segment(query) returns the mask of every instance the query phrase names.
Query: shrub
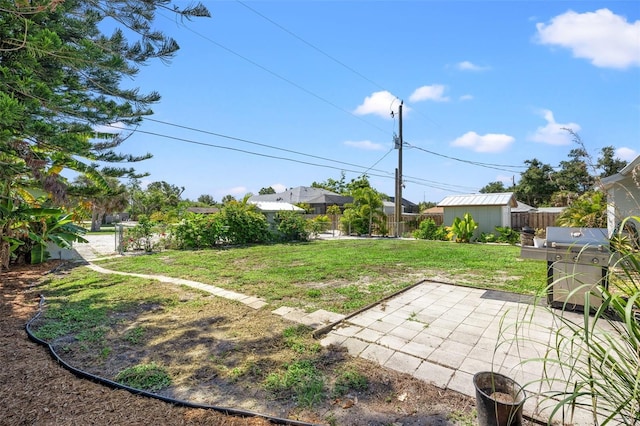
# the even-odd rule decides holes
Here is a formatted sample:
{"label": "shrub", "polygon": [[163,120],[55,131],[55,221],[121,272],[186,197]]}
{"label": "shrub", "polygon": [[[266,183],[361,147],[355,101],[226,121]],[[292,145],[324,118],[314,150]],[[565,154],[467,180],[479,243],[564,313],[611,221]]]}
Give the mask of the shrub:
{"label": "shrub", "polygon": [[520,241],[520,233],[516,231],[509,227],[500,227],[496,226],[495,228],[498,233],[498,235],[494,241],[501,243],[506,243],[514,245]]}
{"label": "shrub", "polygon": [[309,233],[310,237],[317,238],[318,234],[322,233],[328,230],[331,225],[331,222],[328,216],[324,215],[321,215],[307,221],[307,230]]}
{"label": "shrub", "polygon": [[213,247],[220,242],[223,229],[221,218],[217,215],[204,215],[188,212],[180,222],[174,226],[174,234],[178,248],[183,249],[197,249]]}
{"label": "shrub", "polygon": [[255,211],[253,206],[235,201],[226,203],[218,214],[222,227],[221,238],[229,244],[237,245],[240,244],[263,243],[268,242],[270,238],[269,227],[265,216]]}
{"label": "shrub", "polygon": [[279,238],[284,241],[308,241],[309,237],[309,233],[307,230],[307,222],[302,215],[293,211],[283,211],[277,213],[275,217],[277,228]]}
{"label": "shrub", "polygon": [[495,234],[491,233],[486,233],[482,232],[478,240],[479,242],[486,243],[490,243],[497,242],[497,238]]}
{"label": "shrub", "polygon": [[445,227],[437,225],[433,219],[427,218],[421,222],[418,229],[413,233],[413,237],[418,239],[437,240],[447,240],[447,232]]}
{"label": "shrub", "polygon": [[340,219],[340,227],[343,233],[348,234],[348,235],[353,234],[364,235],[368,233],[368,223],[366,219],[358,214],[354,209],[349,208],[344,210],[342,217]]}
{"label": "shrub", "polygon": [[146,252],[150,252],[160,247],[158,245],[154,240],[154,229],[155,223],[150,220],[146,215],[140,215],[137,224],[131,228],[125,228],[122,247],[123,251],[136,250],[143,250]]}

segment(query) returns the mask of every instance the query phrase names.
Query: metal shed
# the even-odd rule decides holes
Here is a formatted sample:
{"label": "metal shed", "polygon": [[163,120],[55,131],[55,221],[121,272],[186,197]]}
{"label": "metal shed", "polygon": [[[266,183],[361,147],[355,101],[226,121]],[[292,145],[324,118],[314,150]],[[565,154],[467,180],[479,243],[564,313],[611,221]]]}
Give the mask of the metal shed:
{"label": "metal shed", "polygon": [[470,194],[462,195],[453,195],[445,197],[437,206],[443,208],[444,212],[444,224],[449,227],[457,216],[461,218],[468,212],[479,225],[474,236],[478,237],[481,233],[495,233],[495,226],[507,227],[511,227],[511,209],[518,205],[513,192],[507,193]]}

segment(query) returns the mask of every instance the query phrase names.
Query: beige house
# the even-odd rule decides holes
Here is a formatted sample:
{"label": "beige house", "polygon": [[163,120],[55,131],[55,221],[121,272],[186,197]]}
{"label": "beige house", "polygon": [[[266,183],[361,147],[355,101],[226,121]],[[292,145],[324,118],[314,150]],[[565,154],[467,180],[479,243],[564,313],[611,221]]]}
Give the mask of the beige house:
{"label": "beige house", "polygon": [[[626,218],[632,216],[640,217],[640,156],[638,156],[618,173],[602,179],[602,183],[607,193],[607,226],[610,237],[617,230],[621,222]],[[640,231],[640,223],[636,222],[635,227]]]}

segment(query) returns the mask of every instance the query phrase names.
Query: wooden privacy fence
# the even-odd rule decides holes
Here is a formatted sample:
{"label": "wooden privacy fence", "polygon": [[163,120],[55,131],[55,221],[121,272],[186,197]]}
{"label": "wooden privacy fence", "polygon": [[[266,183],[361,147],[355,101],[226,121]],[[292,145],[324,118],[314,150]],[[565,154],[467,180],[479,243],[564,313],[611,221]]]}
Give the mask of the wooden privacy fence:
{"label": "wooden privacy fence", "polygon": [[526,226],[535,229],[545,229],[550,226],[556,226],[555,223],[560,213],[540,212],[517,212],[515,213],[511,213],[511,228],[515,230],[519,230]]}
{"label": "wooden privacy fence", "polygon": [[[443,214],[402,214],[402,221],[401,234],[410,234],[419,228],[421,222],[427,219],[431,219],[439,226],[443,224]],[[396,228],[395,215],[386,215],[386,224],[389,235],[395,235]]]}
{"label": "wooden privacy fence", "polygon": [[[555,226],[555,222],[560,213],[540,212],[511,212],[511,228],[518,231],[527,226],[535,229],[540,228],[545,229],[549,226]],[[410,234],[418,228],[421,222],[427,219],[432,219],[436,225],[444,225],[449,226],[452,224],[444,224],[444,214],[403,214],[402,221],[401,233],[405,235]],[[396,228],[395,215],[386,215],[386,228],[389,235],[394,235]],[[311,214],[303,216],[309,220],[319,215]],[[338,228],[341,214],[336,217]],[[379,230],[374,230],[374,234],[380,234]],[[329,216],[330,222],[333,218]]]}
{"label": "wooden privacy fence", "polygon": [[[511,215],[511,228],[515,230],[519,231],[526,226],[536,229],[538,228],[545,229],[550,226],[556,226],[555,223],[560,213],[554,212],[513,212]],[[433,219],[436,225],[444,225],[449,226],[452,224],[444,224],[444,214],[414,215],[403,215],[402,233],[406,235],[418,229],[421,222],[426,219]],[[395,230],[395,215],[387,215],[387,228],[392,236]]]}

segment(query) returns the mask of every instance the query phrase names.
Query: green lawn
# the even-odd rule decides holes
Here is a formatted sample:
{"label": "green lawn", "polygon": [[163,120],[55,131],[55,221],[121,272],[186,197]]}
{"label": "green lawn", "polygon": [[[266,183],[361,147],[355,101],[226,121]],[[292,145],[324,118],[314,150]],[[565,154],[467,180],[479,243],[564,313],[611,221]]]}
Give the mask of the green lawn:
{"label": "green lawn", "polygon": [[318,241],[296,244],[281,244],[196,251],[167,251],[151,255],[123,257],[99,262],[100,266],[121,271],[163,275],[194,280],[266,299],[274,308],[283,305],[313,310],[321,308],[340,313],[348,313],[365,306],[399,290],[424,279],[442,280],[479,288],[497,289],[524,294],[535,294],[544,290],[546,283],[546,262],[519,259],[520,248],[515,246],[483,244],[461,244],[434,241],[385,239],[363,239],[359,240]]}

